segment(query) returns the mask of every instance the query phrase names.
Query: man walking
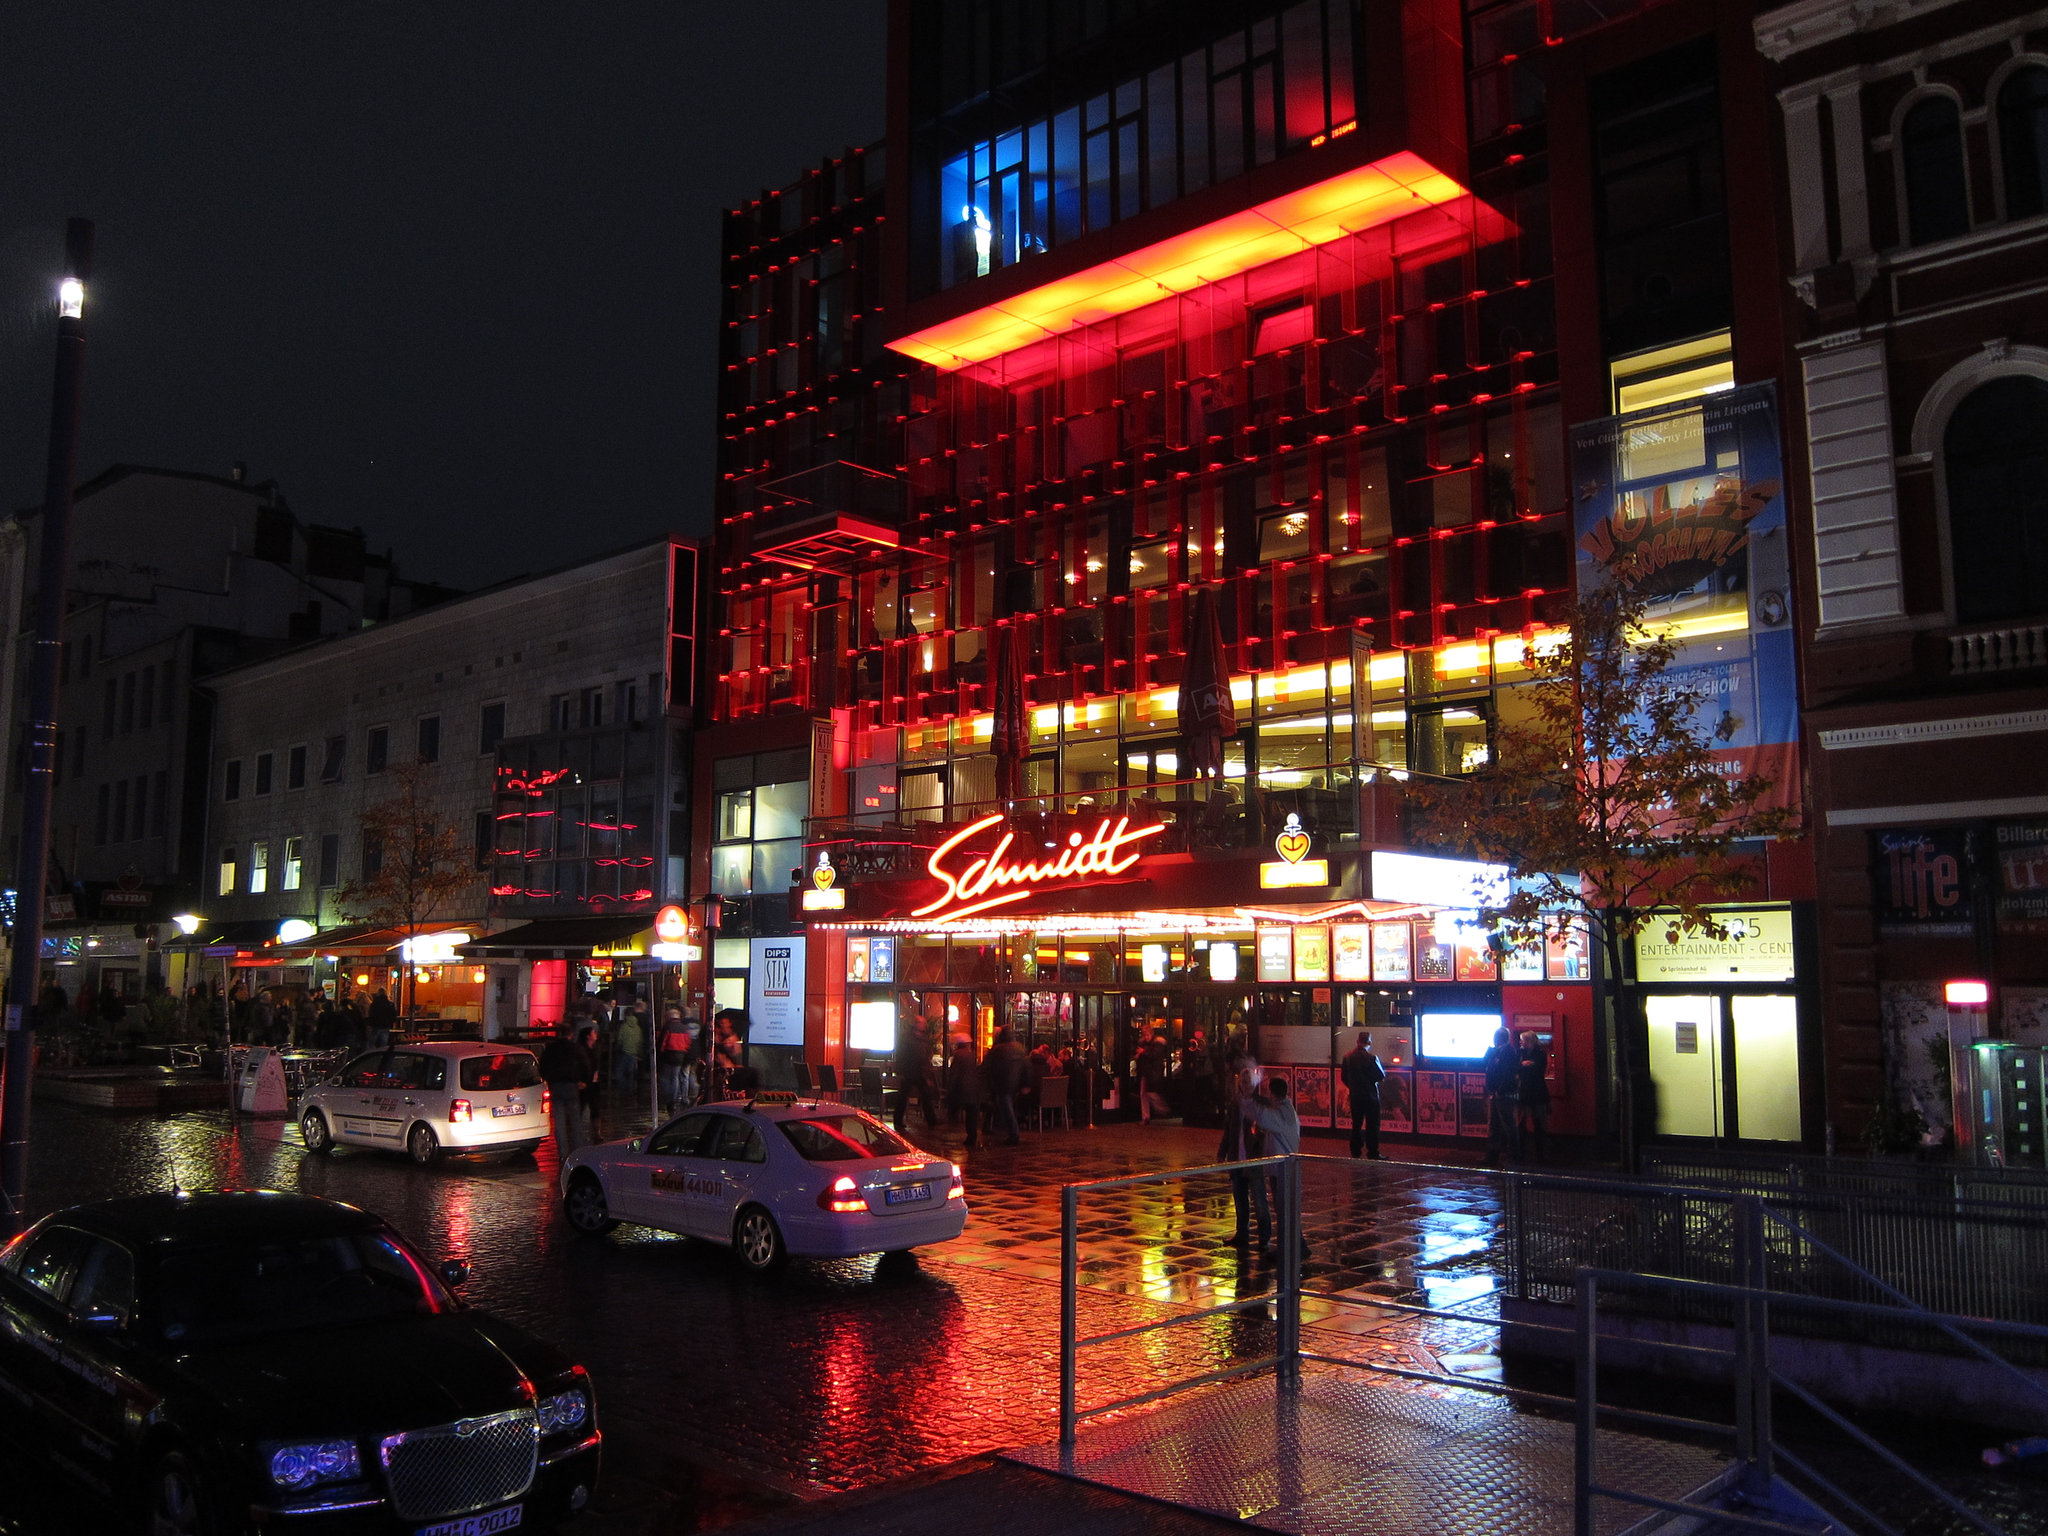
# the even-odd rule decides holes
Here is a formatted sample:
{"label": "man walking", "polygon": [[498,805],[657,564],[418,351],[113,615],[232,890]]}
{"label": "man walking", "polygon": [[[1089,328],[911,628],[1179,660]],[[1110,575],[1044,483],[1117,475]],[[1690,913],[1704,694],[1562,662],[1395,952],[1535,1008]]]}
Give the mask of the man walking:
{"label": "man walking", "polygon": [[964,1118],[966,1146],[969,1150],[977,1149],[979,1143],[980,1121],[985,1095],[982,1064],[977,1059],[970,1039],[960,1038],[954,1042],[947,1069],[946,1098],[949,1112],[959,1112]]}
{"label": "man walking", "polygon": [[[1287,1078],[1275,1076],[1255,1095],[1243,1101],[1244,1112],[1264,1133],[1264,1155],[1294,1157],[1300,1152],[1301,1128],[1298,1112],[1291,1100]],[[1268,1171],[1267,1184],[1273,1203],[1278,1206],[1286,1197],[1281,1171]],[[1261,1241],[1262,1250],[1270,1257],[1277,1255],[1277,1245]],[[1309,1257],[1309,1244],[1303,1234],[1300,1240],[1302,1258]]]}
{"label": "man walking", "polygon": [[1548,1084],[1548,1053],[1536,1031],[1527,1031],[1521,1037],[1519,1106],[1528,1118],[1528,1148],[1535,1159],[1541,1161],[1547,1150],[1547,1128],[1551,1110],[1551,1099]]}
{"label": "man walking", "polygon": [[995,1119],[993,1128],[1002,1131],[1004,1145],[1019,1145],[1021,1141],[1016,1100],[1023,1083],[1026,1066],[1026,1053],[1007,1027],[998,1032],[984,1065]]}
{"label": "man walking", "polygon": [[[1229,1059],[1223,1106],[1224,1128],[1217,1155],[1219,1162],[1234,1163],[1261,1156],[1256,1140],[1256,1126],[1246,1111],[1257,1083],[1257,1065],[1241,1052],[1233,1052]],[[1234,1247],[1248,1246],[1252,1219],[1256,1219],[1260,1251],[1271,1245],[1272,1217],[1265,1179],[1256,1173],[1233,1169],[1231,1176],[1235,1220]]]}
{"label": "man walking", "polygon": [[565,1021],[540,1053],[539,1072],[549,1091],[554,1132],[559,1155],[565,1159],[582,1145],[583,1093],[592,1080],[593,1073],[585,1053],[569,1033],[570,1025]]}
{"label": "man walking", "polygon": [[1493,1045],[1481,1060],[1489,1106],[1488,1160],[1520,1158],[1519,1095],[1522,1066],[1520,1054],[1511,1042],[1510,1032],[1504,1027],[1496,1030]]}
{"label": "man walking", "polygon": [[1381,1158],[1379,1140],[1381,1121],[1380,1086],[1386,1075],[1384,1066],[1373,1052],[1371,1034],[1359,1032],[1353,1050],[1341,1060],[1340,1074],[1349,1096],[1351,1120],[1350,1154],[1355,1160],[1364,1149],[1374,1161]]}

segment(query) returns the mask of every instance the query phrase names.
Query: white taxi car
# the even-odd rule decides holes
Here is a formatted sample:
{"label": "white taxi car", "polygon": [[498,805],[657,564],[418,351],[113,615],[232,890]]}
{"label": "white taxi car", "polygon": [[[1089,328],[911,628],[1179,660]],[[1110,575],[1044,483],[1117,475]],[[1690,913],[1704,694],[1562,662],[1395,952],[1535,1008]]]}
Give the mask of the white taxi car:
{"label": "white taxi car", "polygon": [[338,1144],[405,1150],[418,1165],[432,1164],[442,1153],[517,1153],[530,1151],[550,1134],[550,1098],[531,1051],[472,1041],[413,1043],[359,1054],[332,1076],[305,1089],[298,1117],[306,1149],[324,1154]]}
{"label": "white taxi car", "polygon": [[965,1225],[966,1205],[959,1167],[912,1146],[878,1121],[843,1103],[797,1099],[794,1094],[761,1094],[746,1102],[715,1103],[687,1111],[645,1137],[584,1147],[566,1159],[560,1178],[564,1214],[575,1231],[596,1237],[626,1221],[730,1245],[749,1270],[766,1271],[786,1257],[837,1257],[905,1251],[959,1237]]}

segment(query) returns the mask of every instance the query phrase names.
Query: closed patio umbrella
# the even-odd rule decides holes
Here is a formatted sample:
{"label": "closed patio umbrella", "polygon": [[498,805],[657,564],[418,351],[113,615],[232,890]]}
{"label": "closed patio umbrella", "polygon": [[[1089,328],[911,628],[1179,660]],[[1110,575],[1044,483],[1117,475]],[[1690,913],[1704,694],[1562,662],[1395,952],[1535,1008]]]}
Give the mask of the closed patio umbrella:
{"label": "closed patio umbrella", "polygon": [[1020,639],[1015,625],[1001,625],[994,630],[995,654],[992,659],[993,695],[993,723],[991,747],[996,763],[996,789],[999,800],[1014,801],[1022,794],[1022,768],[1029,749],[1029,725],[1022,670]]}
{"label": "closed patio umbrella", "polygon": [[1196,594],[1189,623],[1187,659],[1179,694],[1179,714],[1188,762],[1195,778],[1222,778],[1225,742],[1236,734],[1237,725],[1213,591],[1205,588]]}

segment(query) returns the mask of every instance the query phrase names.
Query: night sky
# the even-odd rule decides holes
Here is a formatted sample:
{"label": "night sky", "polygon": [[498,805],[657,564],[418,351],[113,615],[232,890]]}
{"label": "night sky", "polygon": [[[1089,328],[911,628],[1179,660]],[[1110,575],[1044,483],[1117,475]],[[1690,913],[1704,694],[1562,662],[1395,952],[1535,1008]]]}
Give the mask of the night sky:
{"label": "night sky", "polygon": [[883,132],[884,0],[240,0],[11,0],[0,13],[0,508],[41,501],[58,271],[67,215],[94,218],[99,250],[91,289],[81,479],[122,461],[278,480],[301,518],[362,528],[409,573],[468,587],[557,565],[664,530],[707,531],[713,474],[719,212]]}

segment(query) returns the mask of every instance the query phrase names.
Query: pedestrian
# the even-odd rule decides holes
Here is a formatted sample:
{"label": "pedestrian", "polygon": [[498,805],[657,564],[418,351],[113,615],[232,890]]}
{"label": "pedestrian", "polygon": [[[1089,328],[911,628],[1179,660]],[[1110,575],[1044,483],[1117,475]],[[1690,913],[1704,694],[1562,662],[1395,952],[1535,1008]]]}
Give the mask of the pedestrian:
{"label": "pedestrian", "polygon": [[374,993],[368,1007],[367,1022],[369,1046],[373,1049],[381,1049],[389,1046],[391,1034],[400,1021],[398,1011],[384,990],[379,988]]}
{"label": "pedestrian", "polygon": [[1381,1085],[1386,1075],[1384,1066],[1373,1051],[1372,1035],[1362,1031],[1357,1035],[1353,1050],[1341,1060],[1340,1074],[1349,1096],[1351,1119],[1350,1155],[1357,1159],[1363,1150],[1374,1160],[1380,1160]]}
{"label": "pedestrian", "polygon": [[1540,1161],[1547,1151],[1547,1128],[1551,1110],[1551,1099],[1548,1084],[1548,1053],[1536,1032],[1527,1030],[1521,1037],[1519,1091],[1520,1111],[1528,1120],[1526,1149],[1532,1158]]}
{"label": "pedestrian", "polygon": [[994,1112],[994,1129],[1002,1131],[1005,1145],[1019,1145],[1021,1140],[1017,1109],[1017,1096],[1024,1083],[1027,1069],[1025,1049],[1016,1040],[1008,1027],[998,1030],[995,1042],[984,1063],[990,1102]]}
{"label": "pedestrian", "polygon": [[1495,1030],[1493,1045],[1482,1059],[1489,1110],[1487,1160],[1518,1158],[1520,1153],[1518,1120],[1521,1060],[1506,1027]]}
{"label": "pedestrian", "polygon": [[936,1129],[938,1121],[935,1107],[930,1057],[936,1030],[934,1021],[913,1015],[899,1039],[896,1057],[896,1074],[898,1086],[893,1123],[898,1132],[906,1132],[906,1120],[912,1097],[916,1097],[928,1131]]}
{"label": "pedestrian", "polygon": [[982,1069],[970,1040],[962,1038],[955,1041],[946,1074],[946,1101],[949,1112],[958,1112],[964,1120],[967,1149],[978,1148],[981,1111],[986,1098]]}
{"label": "pedestrian", "polygon": [[[1241,1051],[1233,1051],[1228,1060],[1228,1074],[1224,1083],[1223,1132],[1217,1156],[1219,1162],[1238,1163],[1261,1156],[1256,1123],[1246,1114],[1246,1104],[1252,1097],[1258,1081],[1257,1064]],[[1271,1244],[1272,1215],[1265,1180],[1253,1171],[1233,1168],[1231,1178],[1235,1225],[1233,1245],[1242,1248],[1248,1246],[1253,1217],[1258,1229],[1258,1246],[1262,1250]]]}
{"label": "pedestrian", "polygon": [[619,1025],[616,1038],[616,1074],[618,1090],[624,1099],[630,1100],[635,1093],[641,1058],[645,1051],[647,1034],[644,1012],[637,1005]]}
{"label": "pedestrian", "polygon": [[250,1044],[269,1046],[276,1044],[277,1021],[270,990],[264,987],[258,990],[251,1005],[250,1016]]}
{"label": "pedestrian", "polygon": [[316,1048],[323,1051],[339,1051],[347,1046],[347,1024],[342,1010],[322,992],[320,999],[320,1009],[315,1020],[313,1037]]}
{"label": "pedestrian", "polygon": [[558,1032],[542,1049],[539,1060],[539,1072],[549,1091],[555,1139],[560,1157],[565,1159],[584,1143],[581,1132],[583,1090],[590,1076],[586,1058],[572,1037],[564,1030]]}
{"label": "pedestrian", "polygon": [[[1294,1157],[1300,1152],[1301,1127],[1298,1113],[1291,1099],[1289,1084],[1285,1077],[1275,1076],[1267,1081],[1255,1094],[1243,1101],[1245,1113],[1264,1133],[1264,1155]],[[1281,1169],[1267,1171],[1267,1185],[1273,1204],[1284,1207],[1285,1190]],[[1301,1238],[1302,1258],[1309,1257],[1309,1245],[1304,1234]],[[1262,1241],[1261,1248],[1270,1257],[1276,1254],[1277,1248]]]}
{"label": "pedestrian", "polygon": [[583,1123],[591,1140],[599,1139],[600,1094],[606,1083],[602,1065],[599,1030],[594,1024],[585,1024],[577,1033],[576,1040],[585,1057],[587,1075],[580,1095],[583,1114]]}
{"label": "pedestrian", "polygon": [[1140,1093],[1141,1123],[1148,1123],[1152,1117],[1170,1115],[1172,1110],[1165,1093],[1170,1052],[1164,1032],[1156,1032],[1141,1050],[1137,1064]]}

